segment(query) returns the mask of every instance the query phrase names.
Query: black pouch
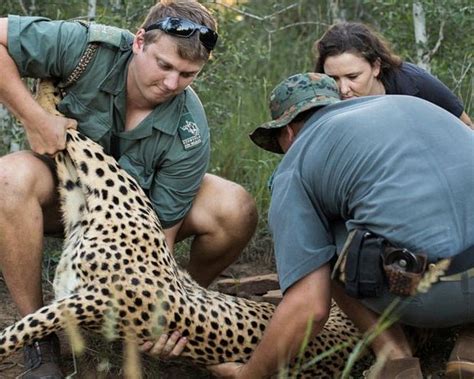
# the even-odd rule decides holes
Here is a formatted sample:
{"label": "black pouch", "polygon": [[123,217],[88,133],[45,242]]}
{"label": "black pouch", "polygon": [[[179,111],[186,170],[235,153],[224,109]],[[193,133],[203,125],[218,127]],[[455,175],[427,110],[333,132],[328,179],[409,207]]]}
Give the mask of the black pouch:
{"label": "black pouch", "polygon": [[352,231],[337,262],[333,272],[333,277],[338,270],[341,275],[342,280],[345,284],[345,290],[348,295],[356,298],[379,297],[382,293],[385,282],[382,263],[382,258],[385,247],[385,239],[366,230],[361,229]]}

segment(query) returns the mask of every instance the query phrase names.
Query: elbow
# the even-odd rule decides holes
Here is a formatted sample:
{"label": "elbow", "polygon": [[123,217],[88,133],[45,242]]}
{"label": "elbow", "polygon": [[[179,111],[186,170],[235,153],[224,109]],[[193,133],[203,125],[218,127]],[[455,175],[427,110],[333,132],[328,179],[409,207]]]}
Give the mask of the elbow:
{"label": "elbow", "polygon": [[309,316],[309,319],[312,320],[312,335],[315,335],[319,333],[323,328],[327,321],[329,317],[330,310],[328,305],[328,307],[321,308],[323,307],[314,307],[312,311]]}
{"label": "elbow", "polygon": [[299,319],[300,323],[299,327],[303,330],[307,331],[309,326],[311,329],[311,335],[314,336],[320,332],[329,318],[330,309],[330,305],[323,302],[317,302],[309,305],[307,301],[302,301],[293,308],[295,312],[294,314],[300,315]]}
{"label": "elbow", "polygon": [[282,303],[287,304],[286,309],[291,310],[293,317],[298,320],[298,327],[299,331],[303,330],[308,331],[309,324],[311,327],[312,335],[319,333],[323,328],[329,317],[331,303],[330,288],[330,274],[329,265],[325,265],[309,274],[305,277],[297,282],[285,292]]}

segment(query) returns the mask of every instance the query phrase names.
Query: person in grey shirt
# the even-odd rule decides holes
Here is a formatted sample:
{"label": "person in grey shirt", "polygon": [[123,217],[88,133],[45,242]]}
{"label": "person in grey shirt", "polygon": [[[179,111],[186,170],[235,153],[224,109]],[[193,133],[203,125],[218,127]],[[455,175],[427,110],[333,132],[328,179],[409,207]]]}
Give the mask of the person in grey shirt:
{"label": "person in grey shirt", "polygon": [[[474,134],[457,118],[443,109],[424,100],[404,95],[362,97],[357,99],[340,101],[336,82],[325,74],[307,73],[292,76],[279,84],[272,93],[270,104],[273,120],[258,128],[250,135],[253,142],[267,150],[285,155],[273,177],[269,222],[274,241],[279,280],[284,296],[263,338],[249,362],[243,365],[228,362],[213,369],[217,374],[227,377],[266,377],[281,367],[281,357],[291,358],[297,354],[304,338],[308,322],[312,319],[312,334],[316,335],[327,321],[332,296],[363,333],[375,325],[379,316],[396,296],[385,284],[378,296],[357,298],[347,295],[339,278],[331,279],[331,270],[340,248],[340,241],[354,230],[366,229],[393,245],[407,249],[418,257],[424,253],[433,270],[441,259],[453,257],[474,245]],[[423,378],[419,361],[414,357],[401,325],[436,328],[465,325],[447,367],[447,374],[456,377],[461,372],[472,377],[474,373],[473,327],[468,325],[474,318],[474,268],[468,263],[455,275],[444,274],[425,292],[403,297],[396,312],[399,322],[377,336],[370,345],[378,358],[389,357],[378,373],[374,366],[369,371],[369,377],[400,377]]]}

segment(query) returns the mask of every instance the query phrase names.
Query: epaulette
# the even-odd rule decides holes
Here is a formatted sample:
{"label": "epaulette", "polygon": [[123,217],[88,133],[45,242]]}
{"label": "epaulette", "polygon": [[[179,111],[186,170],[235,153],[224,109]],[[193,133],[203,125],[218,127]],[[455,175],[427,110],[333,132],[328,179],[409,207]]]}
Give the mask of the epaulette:
{"label": "epaulette", "polygon": [[113,26],[109,26],[105,25],[93,23],[89,25],[89,34],[88,43],[106,43],[119,48],[122,46],[122,37],[124,30]]}
{"label": "epaulette", "polygon": [[87,67],[87,66],[95,55],[100,45],[105,43],[121,49],[128,48],[131,39],[133,39],[133,34],[125,30],[113,26],[91,23],[83,21],[79,21],[82,25],[86,26],[89,30],[87,47],[73,71],[66,80],[58,84],[58,88],[63,92],[67,88],[76,83]]}

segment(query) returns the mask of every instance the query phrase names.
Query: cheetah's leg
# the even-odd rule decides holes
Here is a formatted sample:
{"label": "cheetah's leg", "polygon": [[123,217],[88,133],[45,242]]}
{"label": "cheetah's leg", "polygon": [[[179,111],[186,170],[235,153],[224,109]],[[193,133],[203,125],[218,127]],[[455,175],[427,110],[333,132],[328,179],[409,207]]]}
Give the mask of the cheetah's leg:
{"label": "cheetah's leg", "polygon": [[36,312],[26,316],[11,326],[3,330],[0,334],[0,362],[16,351],[36,340],[40,339],[51,333],[60,331],[70,325],[79,325],[86,324],[87,328],[93,330],[100,330],[104,316],[107,310],[105,302],[99,304],[95,302],[95,296],[92,292],[83,294],[75,294],[69,297],[56,301],[51,304],[41,308]]}

